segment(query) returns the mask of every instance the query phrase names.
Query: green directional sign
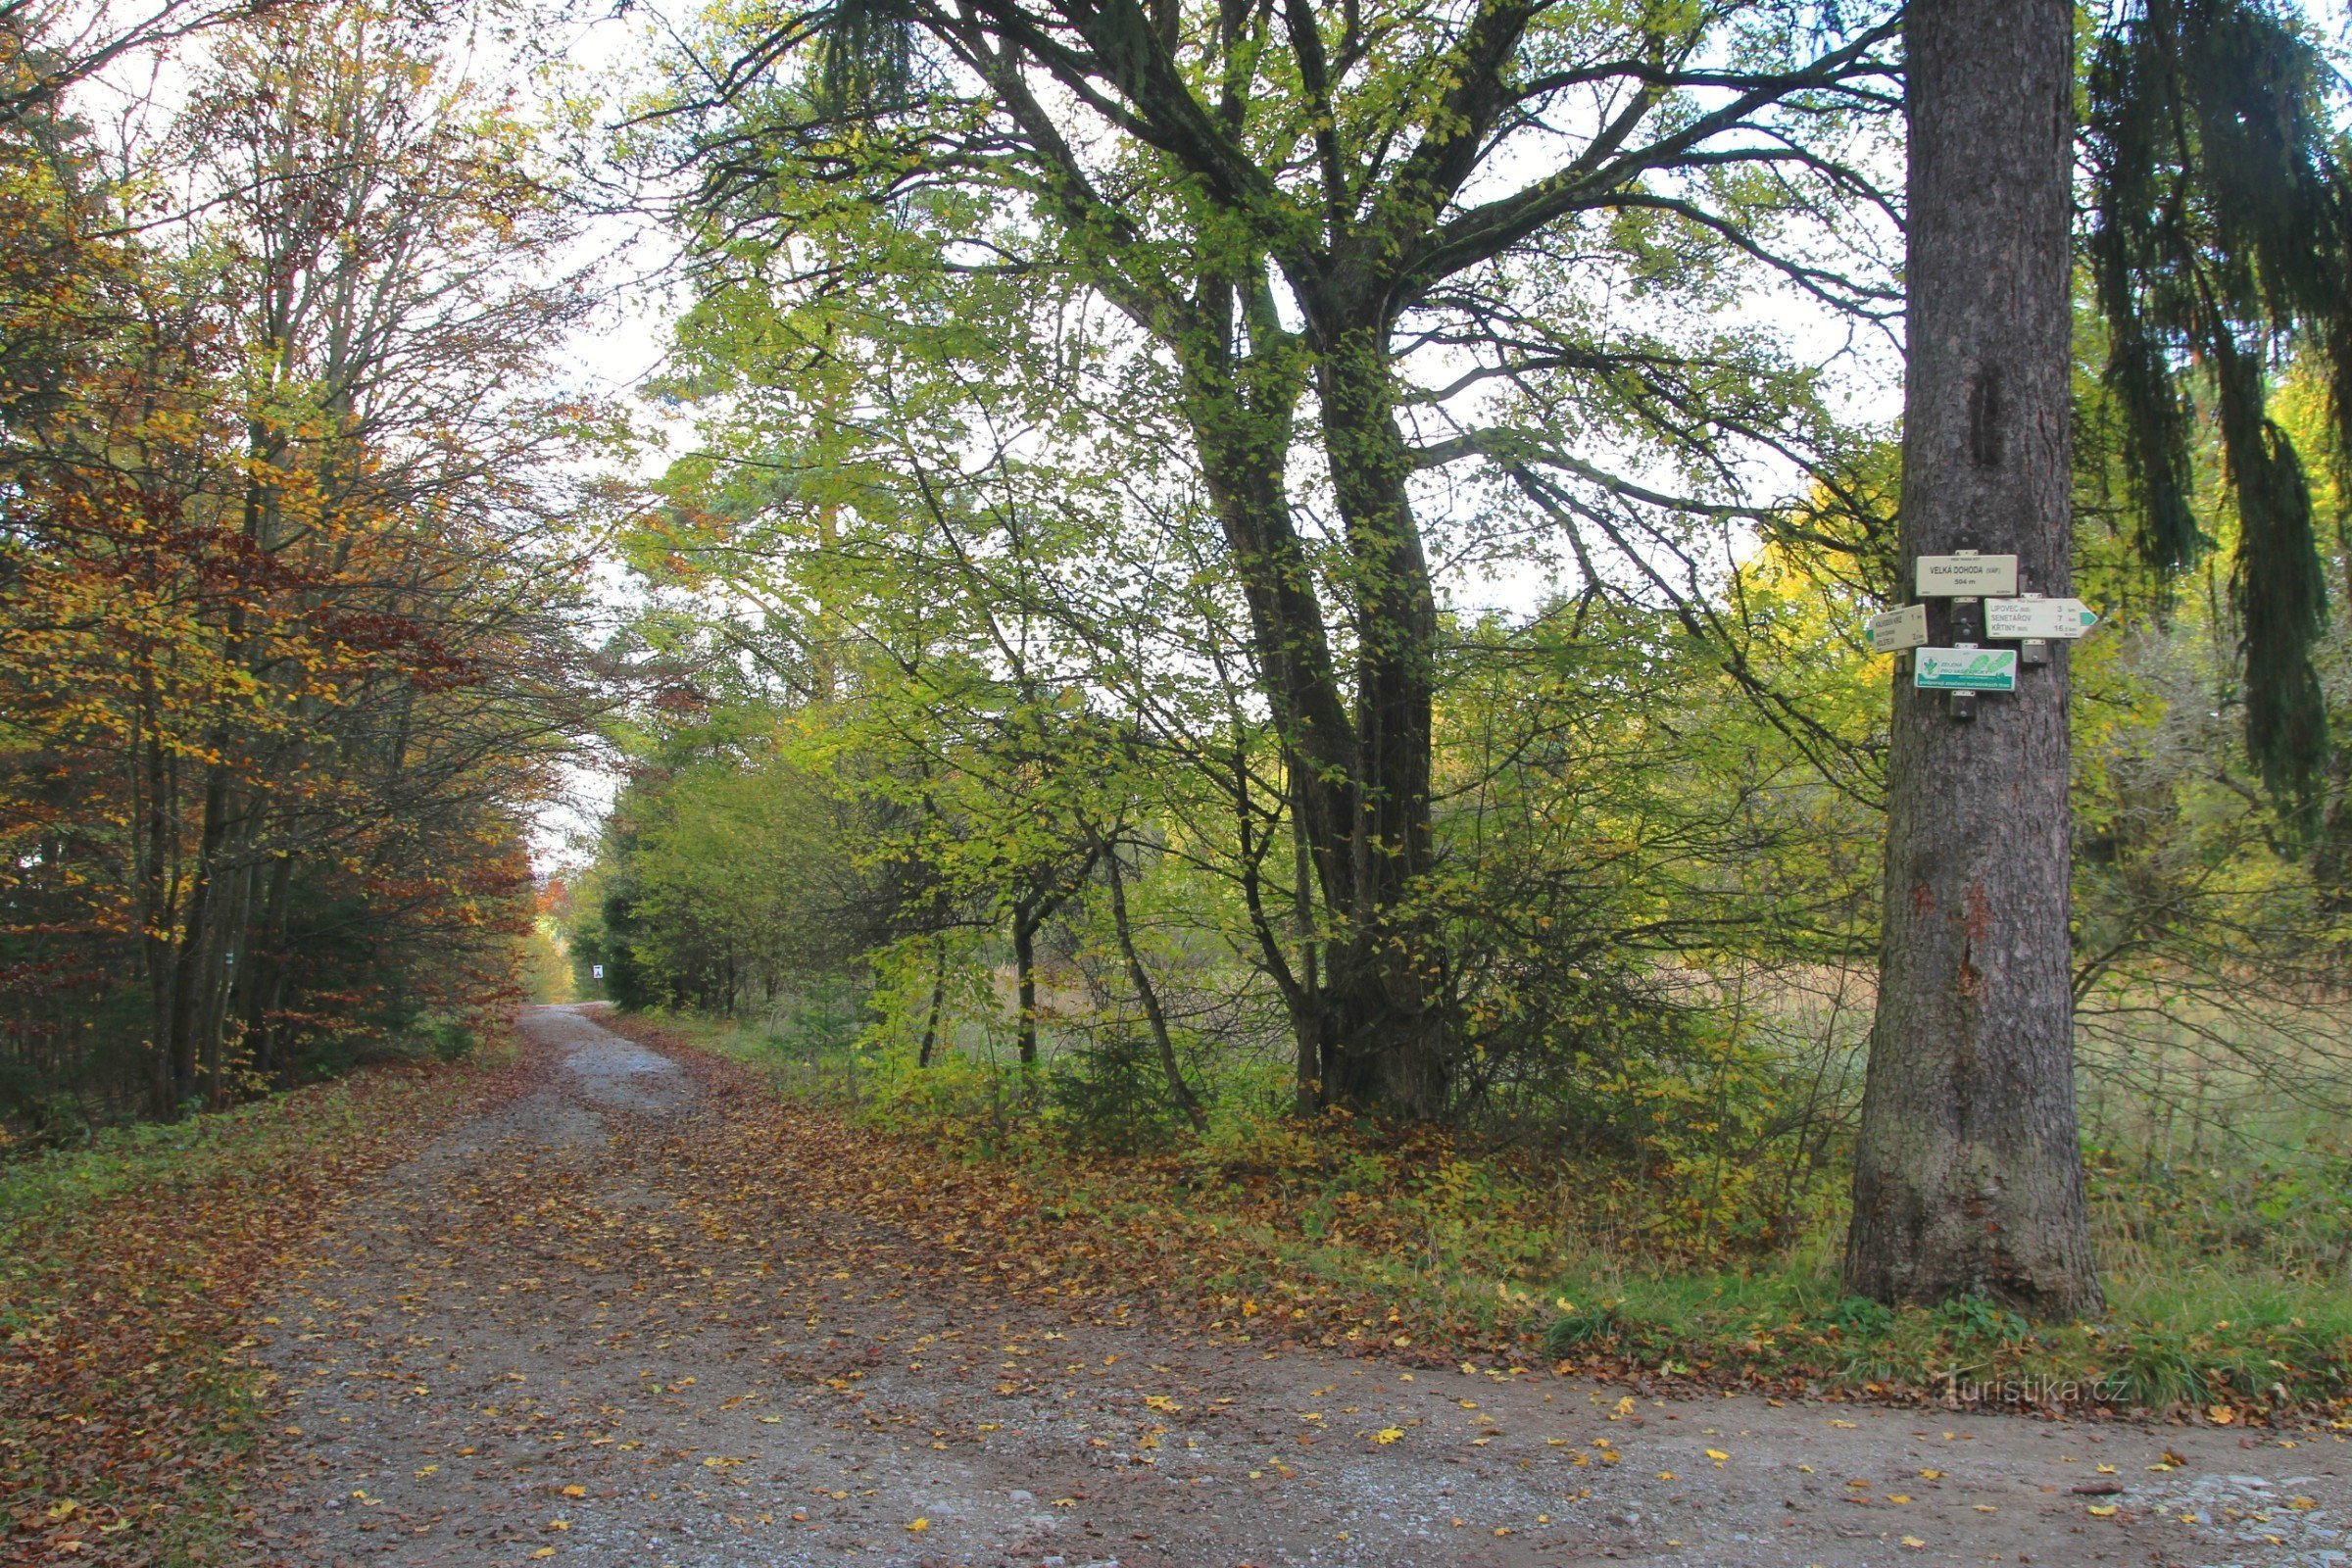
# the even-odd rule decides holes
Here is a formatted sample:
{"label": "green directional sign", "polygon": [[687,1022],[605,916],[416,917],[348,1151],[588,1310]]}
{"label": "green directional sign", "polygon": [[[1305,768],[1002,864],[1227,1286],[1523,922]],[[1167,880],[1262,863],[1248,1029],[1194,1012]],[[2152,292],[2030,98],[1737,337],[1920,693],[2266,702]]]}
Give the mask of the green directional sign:
{"label": "green directional sign", "polygon": [[2017,680],[2018,655],[2016,650],[1973,648],[1943,649],[1923,647],[1914,653],[1914,685],[1921,689],[2001,692],[2015,692]]}

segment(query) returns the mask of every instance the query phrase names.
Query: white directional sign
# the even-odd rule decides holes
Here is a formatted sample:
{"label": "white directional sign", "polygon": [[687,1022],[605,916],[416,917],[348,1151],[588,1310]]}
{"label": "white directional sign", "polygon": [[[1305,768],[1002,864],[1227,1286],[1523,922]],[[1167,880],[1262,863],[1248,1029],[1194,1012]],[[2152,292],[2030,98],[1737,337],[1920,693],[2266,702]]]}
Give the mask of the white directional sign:
{"label": "white directional sign", "polygon": [[1914,604],[1875,615],[1868,621],[1866,633],[1874,654],[1884,655],[1923,646],[1928,640],[1926,606]]}
{"label": "white directional sign", "polygon": [[1991,600],[1985,605],[1987,637],[1995,639],[2079,639],[2098,622],[2099,617],[2077,598],[2020,598]]}
{"label": "white directional sign", "polygon": [[1948,556],[1922,556],[1917,559],[1917,593],[1923,597],[2003,597],[2016,595],[2018,558],[2013,555],[1983,555],[1962,553]]}
{"label": "white directional sign", "polygon": [[1948,649],[1921,648],[1914,656],[1914,685],[1920,689],[2012,692],[2016,689],[2018,655],[2017,650],[1975,648]]}

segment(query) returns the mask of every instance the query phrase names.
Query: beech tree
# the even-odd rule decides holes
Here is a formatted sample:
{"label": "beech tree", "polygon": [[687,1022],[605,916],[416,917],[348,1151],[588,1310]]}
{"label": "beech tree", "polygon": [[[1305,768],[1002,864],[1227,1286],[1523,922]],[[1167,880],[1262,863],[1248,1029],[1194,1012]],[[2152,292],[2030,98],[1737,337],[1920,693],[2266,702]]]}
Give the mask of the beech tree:
{"label": "beech tree", "polygon": [[[1446,958],[1414,893],[1432,863],[1432,707],[1442,641],[1425,515],[1435,487],[1487,488],[1574,542],[1598,590],[1662,598],[1705,631],[1711,529],[1759,514],[1741,481],[1765,458],[1834,478],[1834,443],[1805,375],[1752,330],[1716,316],[1726,297],[1762,280],[1862,319],[1890,311],[1895,295],[1866,256],[1828,243],[1834,223],[1882,204],[1851,145],[1888,104],[1890,21],[1845,25],[1834,10],[1792,5],[1634,9],[1496,0],[1467,8],[1106,4],[844,6],[730,14],[687,62],[668,111],[705,177],[710,267],[758,252],[812,280],[844,208],[907,216],[880,264],[1067,275],[1122,316],[1165,359],[1215,533],[1201,550],[1246,601],[1252,677],[1280,740],[1283,795],[1309,865],[1306,891],[1327,958],[1292,1004],[1309,1097],[1421,1117],[1442,1113],[1460,1066],[1461,1027],[1447,1007]],[[1691,303],[1676,326],[1625,319],[1604,303],[1619,288]]]}

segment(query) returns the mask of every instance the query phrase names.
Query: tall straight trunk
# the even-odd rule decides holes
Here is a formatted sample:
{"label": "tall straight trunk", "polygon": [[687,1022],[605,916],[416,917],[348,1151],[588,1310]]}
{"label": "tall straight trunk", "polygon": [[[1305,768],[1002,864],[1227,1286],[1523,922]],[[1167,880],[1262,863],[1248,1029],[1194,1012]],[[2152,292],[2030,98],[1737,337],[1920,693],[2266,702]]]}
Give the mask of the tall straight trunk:
{"label": "tall straight trunk", "polygon": [[168,1035],[173,1107],[185,1102],[196,1094],[201,1052],[200,1038],[219,977],[220,870],[229,825],[228,774],[224,763],[207,763],[198,846],[177,951],[172,960],[172,1003]]}
{"label": "tall straight trunk", "polygon": [[282,852],[272,857],[263,917],[248,959],[246,1027],[257,1072],[273,1086],[281,1081],[281,1044],[278,1016],[282,1009],[288,982],[287,941],[290,915],[291,854]]}
{"label": "tall straight trunk", "polygon": [[[1974,721],[1959,720],[1944,696],[1896,680],[1891,729],[1884,951],[1858,1147],[1845,1276],[1849,1290],[1888,1301],[1931,1302],[1977,1291],[2051,1316],[2098,1309],[2101,1300],[2087,1230],[2074,1085],[2069,931],[2069,744],[2065,644],[2047,665],[2022,669],[2017,693],[1979,698]],[[1907,590],[1917,557],[1968,548],[2018,556],[2022,588],[2060,596],[2069,590],[2072,8],[2061,0],[1916,0],[1907,20],[1909,147],[1908,342],[1899,565]],[[1950,601],[1930,601],[1931,644],[1952,643]]]}
{"label": "tall straight trunk", "polygon": [[150,1045],[154,1054],[149,1089],[151,1114],[160,1119],[171,1116],[175,1106],[173,1035],[175,967],[171,933],[172,895],[167,867],[176,829],[164,743],[160,728],[160,704],[151,667],[142,667],[140,682],[140,746],[143,750],[144,827],[139,848],[141,953],[148,988]]}

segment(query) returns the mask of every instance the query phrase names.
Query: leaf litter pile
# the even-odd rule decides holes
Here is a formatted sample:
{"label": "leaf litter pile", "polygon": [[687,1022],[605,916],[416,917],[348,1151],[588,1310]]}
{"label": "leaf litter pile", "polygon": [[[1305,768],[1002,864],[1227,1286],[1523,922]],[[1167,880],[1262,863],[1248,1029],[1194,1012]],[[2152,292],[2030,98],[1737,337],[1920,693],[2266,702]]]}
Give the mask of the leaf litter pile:
{"label": "leaf litter pile", "polygon": [[[560,1070],[347,1211],[332,1257],[290,1284],[261,1352],[270,1376],[270,1486],[255,1521],[263,1560],[290,1564],[799,1564],[857,1558],[913,1565],[1512,1564],[1690,1552],[1710,1563],[1852,1560],[1856,1542],[1910,1562],[1982,1562],[1989,1550],[2071,1562],[2129,1545],[2120,1536],[2267,1530],[2308,1544],[2340,1514],[2338,1482],[2296,1478],[2305,1512],[2237,1485],[2267,1467],[2294,1472],[2309,1452],[2220,1456],[2195,1446],[2222,1434],[2172,1435],[2185,1463],[2157,1472],[2154,1435],[2120,1431],[2058,1444],[2055,1425],[1712,1396],[1670,1403],[1481,1355],[1436,1367],[1371,1345],[1368,1303],[1261,1290],[1202,1289],[1190,1228],[1042,1208],[1004,1175],[776,1100],[756,1072],[622,1022],[661,1054],[551,1008],[526,1023],[565,1049]],[[2094,1460],[2123,1467],[2122,1495],[2072,1494]],[[1210,1260],[1228,1286],[1245,1259]]]}
{"label": "leaf litter pile", "polygon": [[253,1450],[256,1381],[243,1330],[250,1306],[320,1234],[335,1205],[440,1129],[521,1083],[525,1067],[504,1052],[472,1063],[389,1066],[194,1122],[110,1134],[97,1148],[38,1157],[0,1172],[0,1561],[227,1561],[241,1468]]}
{"label": "leaf litter pile", "polygon": [[[634,1046],[567,1008],[525,1017],[525,1081],[506,1095],[443,1088],[370,1126],[332,1185],[257,1178],[243,1235],[167,1238],[161,1199],[102,1209],[192,1280],[219,1289],[172,1352],[236,1400],[180,1398],[176,1442],[77,1490],[68,1517],[20,1521],[17,1561],[226,1560],[228,1540],[151,1529],[163,1515],[234,1516],[242,1560],[289,1564],[798,1564],[845,1559],[932,1564],[1526,1563],[1686,1552],[1719,1563],[1872,1559],[2088,1561],[2117,1551],[2318,1548],[2348,1502],[2332,1450],[2209,1452],[2237,1434],[2108,1431],[1739,1397],[1667,1402],[1478,1356],[1441,1367],[1403,1362],[1379,1303],[1276,1291],[1273,1261],[1191,1256],[1197,1230],[1126,1214],[1049,1213],[1006,1176],[775,1100],[752,1071],[707,1054]],[[316,1166],[321,1133],[244,1147],[254,1170]],[[103,1326],[122,1306],[112,1295],[74,1320]]]}

